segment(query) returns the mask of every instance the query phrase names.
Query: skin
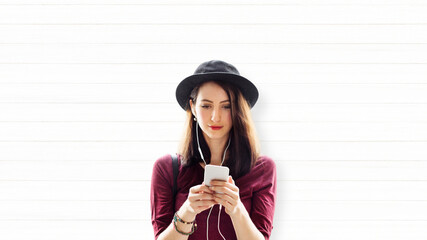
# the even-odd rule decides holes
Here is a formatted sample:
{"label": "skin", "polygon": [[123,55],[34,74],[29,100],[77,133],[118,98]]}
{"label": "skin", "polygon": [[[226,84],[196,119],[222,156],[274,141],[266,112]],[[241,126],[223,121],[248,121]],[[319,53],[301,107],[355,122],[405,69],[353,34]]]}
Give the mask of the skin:
{"label": "skin", "polygon": [[[224,207],[227,214],[231,217],[236,234],[239,240],[245,239],[250,240],[261,239],[265,239],[253,223],[246,209],[240,200],[239,189],[230,175],[228,181],[211,181],[211,188],[203,184],[194,186],[190,189],[188,197],[177,213],[180,218],[187,222],[193,221],[199,213],[208,209],[216,204],[220,204]],[[211,151],[211,164],[216,165],[221,165],[222,156],[229,138],[230,129],[232,128],[232,122],[230,104],[228,96],[224,90],[217,84],[213,82],[207,82],[200,87],[196,103],[190,102],[191,111],[196,118],[203,132],[203,135]],[[166,230],[161,233],[158,239],[171,239],[184,240],[189,237],[175,231],[172,223]],[[184,232],[191,232],[191,225],[178,222],[177,227]],[[209,126],[222,126],[221,130],[213,130]],[[201,164],[203,168],[205,164]],[[220,194],[215,192],[222,192]]]}
{"label": "skin", "polygon": [[[199,125],[202,130],[205,139],[211,151],[211,164],[220,165],[222,160],[222,156],[229,138],[229,134],[232,127],[231,106],[228,96],[224,90],[218,85],[212,82],[207,82],[200,87],[197,98],[197,102],[195,105],[190,99],[190,104],[193,114],[197,119]],[[222,126],[221,130],[212,130],[209,126]]]}

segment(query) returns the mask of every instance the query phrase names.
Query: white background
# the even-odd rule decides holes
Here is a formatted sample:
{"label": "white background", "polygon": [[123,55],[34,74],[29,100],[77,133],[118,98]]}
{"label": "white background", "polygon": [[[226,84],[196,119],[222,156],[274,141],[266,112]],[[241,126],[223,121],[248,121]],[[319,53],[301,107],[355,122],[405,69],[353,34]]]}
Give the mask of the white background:
{"label": "white background", "polygon": [[153,233],[150,220],[149,192],[152,164],[158,157],[175,152],[185,116],[175,100],[174,91],[179,81],[191,74],[200,63],[212,59],[221,59],[232,63],[259,87],[260,99],[253,112],[264,155],[274,158],[278,168],[278,198],[272,239],[308,240],[377,239],[427,239],[427,0],[273,0],[231,1],[159,0],[155,1],[119,0],[0,0],[0,240],[81,240],[152,239]]}

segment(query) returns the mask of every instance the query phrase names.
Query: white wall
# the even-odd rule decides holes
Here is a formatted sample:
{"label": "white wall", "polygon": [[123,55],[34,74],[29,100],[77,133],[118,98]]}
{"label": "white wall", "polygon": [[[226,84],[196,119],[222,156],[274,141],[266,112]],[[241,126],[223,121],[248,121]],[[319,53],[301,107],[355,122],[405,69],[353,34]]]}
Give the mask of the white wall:
{"label": "white wall", "polygon": [[272,239],[310,240],[315,238],[333,240],[352,239],[427,239],[427,1],[419,0],[283,0],[222,1],[168,0],[147,1],[127,0],[0,0],[0,240],[58,240],[77,239],[81,240],[152,239],[148,190],[153,161],[165,153],[174,153],[183,123],[184,115],[174,99],[174,90],[179,81],[193,72],[200,62],[213,59],[221,59],[232,63],[258,86],[261,96],[253,111],[264,154],[273,157],[278,167],[278,202]]}

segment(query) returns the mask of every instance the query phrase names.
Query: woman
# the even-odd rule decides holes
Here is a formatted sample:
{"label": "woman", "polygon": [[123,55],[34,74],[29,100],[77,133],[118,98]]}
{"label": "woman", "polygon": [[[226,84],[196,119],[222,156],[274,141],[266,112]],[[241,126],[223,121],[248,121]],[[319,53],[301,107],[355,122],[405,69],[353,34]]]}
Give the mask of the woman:
{"label": "woman", "polygon": [[[179,151],[179,173],[177,179],[177,193],[175,197],[172,190],[174,184],[171,155],[167,155],[158,159],[154,165],[151,184],[151,200],[152,222],[156,239],[241,239],[269,239],[272,229],[276,192],[276,170],[274,162],[266,156],[260,156],[253,122],[250,113],[250,108],[254,106],[258,98],[258,91],[250,81],[240,75],[236,68],[230,64],[222,61],[209,61],[199,65],[194,74],[181,81],[176,90],[177,101],[187,113],[186,129]],[[228,181],[215,180],[210,183],[203,183],[204,169],[206,164],[227,166],[231,171]]]}

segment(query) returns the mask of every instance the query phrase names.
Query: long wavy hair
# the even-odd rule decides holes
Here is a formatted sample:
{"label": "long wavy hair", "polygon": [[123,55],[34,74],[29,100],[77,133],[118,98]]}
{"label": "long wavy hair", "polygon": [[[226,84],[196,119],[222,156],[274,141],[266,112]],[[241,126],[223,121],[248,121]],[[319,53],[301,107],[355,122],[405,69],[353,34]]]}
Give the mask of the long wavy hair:
{"label": "long wavy hair", "polygon": [[[226,82],[217,81],[213,81],[223,88],[229,98],[231,105],[231,109],[232,127],[230,131],[231,142],[225,158],[224,165],[230,169],[230,175],[236,179],[248,173],[255,164],[259,156],[259,141],[256,135],[255,127],[252,119],[249,105],[239,89],[233,85]],[[196,123],[192,114],[189,103],[187,102],[186,110],[187,118],[185,123],[184,132],[179,146],[178,153],[182,154],[181,162],[183,166],[190,166],[203,161],[198,150],[196,136]],[[210,164],[211,153],[209,148],[202,133],[200,126],[198,130],[199,136],[200,146],[203,152],[207,164]],[[202,83],[194,88],[189,96],[191,100],[196,103],[199,90]]]}

